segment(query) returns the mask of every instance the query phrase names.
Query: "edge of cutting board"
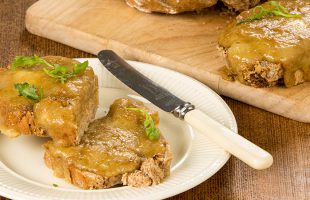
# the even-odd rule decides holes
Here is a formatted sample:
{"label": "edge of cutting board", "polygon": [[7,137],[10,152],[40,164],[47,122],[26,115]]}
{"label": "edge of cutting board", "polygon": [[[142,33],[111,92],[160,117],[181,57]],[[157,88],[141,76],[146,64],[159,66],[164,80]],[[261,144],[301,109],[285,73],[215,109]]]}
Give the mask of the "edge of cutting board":
{"label": "edge of cutting board", "polygon": [[[112,49],[125,59],[140,61],[172,69],[190,76],[202,82],[207,85],[218,93],[271,112],[301,122],[310,123],[310,83],[306,83],[301,85],[290,88],[277,87],[267,88],[255,88],[243,85],[238,82],[231,82],[222,79],[219,74],[215,74],[198,68],[193,69],[193,67],[186,64],[163,57],[153,52],[148,52],[138,48],[134,48],[122,43],[113,40],[92,35],[55,22],[55,21],[36,15],[36,8],[41,5],[39,0],[27,10],[26,17],[26,27],[29,32],[39,36],[47,38],[96,55],[101,49]],[[219,62],[225,62],[224,58],[220,58]]]}

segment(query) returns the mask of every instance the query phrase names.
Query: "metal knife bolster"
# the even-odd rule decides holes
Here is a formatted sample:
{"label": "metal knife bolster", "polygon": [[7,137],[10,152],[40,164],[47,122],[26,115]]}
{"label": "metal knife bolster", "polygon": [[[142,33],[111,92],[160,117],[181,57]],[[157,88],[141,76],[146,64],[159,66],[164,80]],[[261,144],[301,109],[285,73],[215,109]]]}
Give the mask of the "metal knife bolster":
{"label": "metal knife bolster", "polygon": [[183,120],[187,112],[188,113],[190,111],[194,110],[195,108],[195,106],[188,102],[187,102],[184,104],[180,105],[172,111],[171,112],[174,116],[178,118]]}

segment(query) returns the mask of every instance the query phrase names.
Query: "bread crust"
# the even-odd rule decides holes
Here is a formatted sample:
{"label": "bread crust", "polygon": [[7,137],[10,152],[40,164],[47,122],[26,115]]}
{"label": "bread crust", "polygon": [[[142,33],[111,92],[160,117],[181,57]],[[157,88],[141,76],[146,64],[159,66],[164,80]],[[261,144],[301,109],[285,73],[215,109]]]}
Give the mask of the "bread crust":
{"label": "bread crust", "polygon": [[105,177],[92,172],[85,169],[81,169],[76,165],[61,157],[54,156],[49,147],[49,142],[44,145],[45,150],[44,159],[46,166],[54,171],[54,175],[60,178],[64,178],[68,182],[74,185],[83,189],[93,190],[94,189],[104,189],[112,187],[118,185],[126,185],[134,187],[143,187],[147,186],[156,185],[162,182],[166,177],[170,175],[170,168],[172,159],[172,155],[169,144],[165,143],[166,149],[165,154],[159,154],[151,158],[147,158],[143,161],[138,169],[133,172],[110,177]]}
{"label": "bread crust", "polygon": [[[89,66],[84,73],[72,78],[63,84],[45,74],[42,69],[47,66],[33,66],[35,67],[21,68],[14,71],[7,68],[0,70],[0,80],[6,83],[0,90],[0,132],[10,137],[16,137],[20,135],[34,135],[42,137],[51,136],[58,145],[69,146],[78,144],[82,135],[87,129],[88,125],[94,118],[99,101],[98,98],[98,84],[97,77]],[[25,82],[44,88],[44,98],[39,101],[34,101],[18,95],[17,91],[14,87],[15,83]],[[44,58],[52,63],[62,64],[69,67],[78,62],[67,58],[56,56],[49,56]]]}
{"label": "bread crust", "polygon": [[44,160],[47,166],[53,170],[55,175],[59,177],[64,178],[70,183],[84,189],[97,189],[108,188],[119,184],[140,187],[159,184],[166,177],[170,175],[170,168],[172,157],[170,146],[161,134],[158,140],[152,141],[146,135],[144,124],[145,116],[139,112],[133,111],[127,108],[138,108],[147,111],[152,117],[155,126],[159,123],[158,113],[148,109],[141,102],[135,101],[128,99],[117,99],[110,107],[109,113],[105,117],[96,120],[90,124],[89,129],[83,136],[80,145],[73,147],[61,147],[54,145],[53,140],[44,144],[45,152]]}

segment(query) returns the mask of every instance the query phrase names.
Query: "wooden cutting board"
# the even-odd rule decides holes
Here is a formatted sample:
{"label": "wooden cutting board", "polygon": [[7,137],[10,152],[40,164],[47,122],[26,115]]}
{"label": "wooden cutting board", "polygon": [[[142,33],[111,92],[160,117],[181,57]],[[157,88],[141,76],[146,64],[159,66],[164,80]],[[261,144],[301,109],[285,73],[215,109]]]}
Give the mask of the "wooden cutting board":
{"label": "wooden cutting board", "polygon": [[26,16],[26,27],[31,33],[54,40],[96,55],[101,49],[112,49],[125,58],[154,64],[175,70],[190,76],[204,83],[220,94],[230,97],[280,115],[303,122],[310,123],[310,84],[308,83],[291,88],[278,87],[259,89],[246,86],[236,82],[230,82],[222,79],[219,73],[219,69],[226,65],[225,59],[217,47],[217,34],[230,22],[230,17],[221,15],[211,10],[201,13],[190,13],[178,15],[152,14],[142,13],[126,5],[124,0],[40,0],[28,9]]}

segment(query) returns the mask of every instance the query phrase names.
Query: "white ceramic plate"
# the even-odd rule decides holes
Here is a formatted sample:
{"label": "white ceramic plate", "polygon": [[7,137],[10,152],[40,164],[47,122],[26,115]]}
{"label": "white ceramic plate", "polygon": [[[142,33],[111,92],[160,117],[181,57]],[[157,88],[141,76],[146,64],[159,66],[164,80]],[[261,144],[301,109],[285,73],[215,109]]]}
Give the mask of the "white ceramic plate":
{"label": "white ceramic plate", "polygon": [[[51,170],[44,165],[42,144],[47,140],[32,136],[24,136],[14,139],[9,139],[4,136],[0,136],[0,195],[17,200],[22,199],[40,200],[59,199],[67,200],[68,199],[82,200],[91,199],[133,199],[137,200],[154,199],[163,199],[178,194],[196,186],[210,177],[215,173],[226,163],[230,156],[230,154],[226,152],[200,133],[190,128],[185,122],[173,117],[170,113],[159,112],[161,120],[160,124],[160,128],[171,146],[174,157],[172,165],[172,169],[171,176],[166,179],[163,183],[156,186],[140,188],[124,187],[118,187],[110,189],[90,191],[79,189],[67,183],[62,179],[54,177]],[[194,105],[207,114],[237,132],[237,127],[235,119],[229,108],[221,98],[209,88],[197,81],[179,73],[169,70],[151,65],[137,62],[129,61],[132,66],[160,85],[166,88],[179,97],[194,104]],[[147,102],[119,81],[104,68],[97,59],[88,59],[98,77],[100,89],[100,108],[97,113],[97,117],[102,116],[107,110],[109,105],[117,98],[130,96]],[[53,187],[53,183],[59,185],[58,187]],[[86,59],[78,59],[82,61]]]}

